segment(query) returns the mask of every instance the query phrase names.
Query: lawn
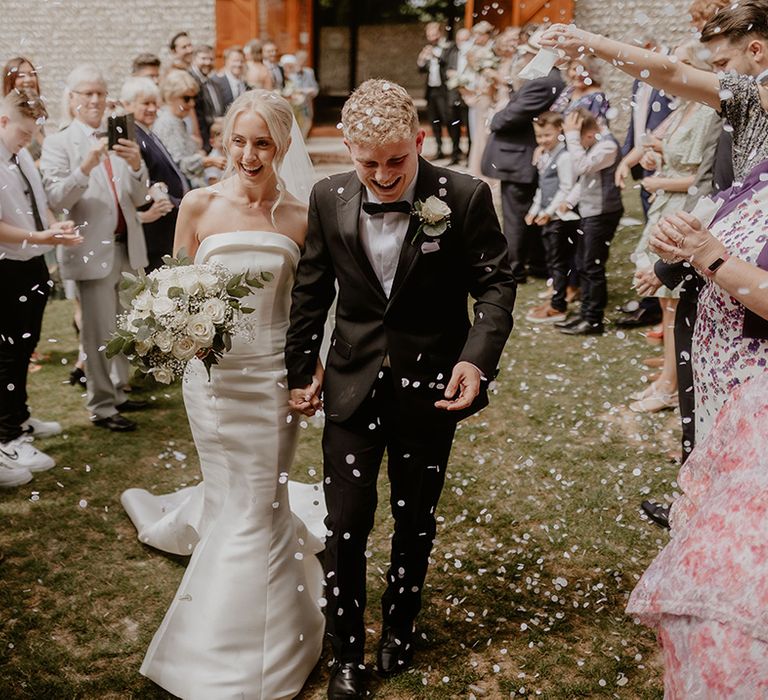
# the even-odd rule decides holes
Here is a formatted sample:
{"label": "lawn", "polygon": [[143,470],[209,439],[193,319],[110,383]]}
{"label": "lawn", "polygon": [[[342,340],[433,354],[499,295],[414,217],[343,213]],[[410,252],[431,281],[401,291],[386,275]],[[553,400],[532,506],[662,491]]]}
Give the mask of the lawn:
{"label": "lawn", "polygon": [[[568,338],[547,327],[533,328],[523,317],[545,285],[537,280],[520,289],[515,330],[506,350],[490,408],[460,425],[441,504],[439,529],[419,629],[416,666],[410,673],[375,686],[377,698],[506,698],[511,696],[661,698],[661,674],[653,633],[623,614],[626,600],[638,577],[668,537],[639,516],[639,502],[648,495],[672,495],[676,468],[666,457],[678,439],[677,413],[636,416],[626,409],[627,395],[643,382],[642,358],[653,352],[639,331],[618,332],[613,325],[604,337]],[[141,485],[161,494],[198,481],[199,471],[178,388],[145,387],[136,394],[153,402],[152,410],[136,415],[141,430],[133,434],[113,434],[90,426],[80,393],[66,382],[76,351],[70,303],[56,300],[48,306],[40,349],[46,359],[31,377],[31,403],[37,416],[62,421],[66,434],[40,443],[59,465],[20,489],[0,492],[0,548],[5,555],[0,567],[0,698],[161,698],[169,696],[137,673],[143,654],[181,578],[185,559],[161,554],[140,544],[118,498],[123,489]],[[369,652],[374,652],[378,628],[378,595],[382,590],[391,520],[382,497],[369,568]],[[636,228],[621,230],[612,249],[609,310],[630,296],[628,255],[639,232]],[[305,426],[292,476],[300,480],[317,480],[321,467],[318,427]],[[329,656],[327,650],[301,698],[324,698]]]}

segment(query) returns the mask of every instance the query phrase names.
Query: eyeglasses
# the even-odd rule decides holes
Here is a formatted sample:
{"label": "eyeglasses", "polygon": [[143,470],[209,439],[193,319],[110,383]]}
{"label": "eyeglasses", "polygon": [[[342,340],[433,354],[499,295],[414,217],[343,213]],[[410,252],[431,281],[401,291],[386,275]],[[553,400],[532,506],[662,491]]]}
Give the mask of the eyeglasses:
{"label": "eyeglasses", "polygon": [[196,95],[183,95],[182,94],[181,99],[186,103],[194,102],[196,98]]}
{"label": "eyeglasses", "polygon": [[88,92],[71,90],[72,93],[90,99],[94,97],[100,100],[107,100],[107,93],[103,91],[92,91]]}

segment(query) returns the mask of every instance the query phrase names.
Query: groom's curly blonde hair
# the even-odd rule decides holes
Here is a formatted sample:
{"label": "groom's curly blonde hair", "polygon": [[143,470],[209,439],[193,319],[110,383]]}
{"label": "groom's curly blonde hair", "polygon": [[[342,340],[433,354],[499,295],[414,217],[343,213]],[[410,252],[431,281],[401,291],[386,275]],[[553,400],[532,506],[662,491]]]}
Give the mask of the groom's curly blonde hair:
{"label": "groom's curly blonde hair", "polygon": [[370,79],[362,83],[350,96],[343,107],[341,125],[345,139],[352,143],[369,146],[391,143],[411,138],[415,135],[419,128],[418,114],[412,98],[403,87],[391,81],[380,79]]}

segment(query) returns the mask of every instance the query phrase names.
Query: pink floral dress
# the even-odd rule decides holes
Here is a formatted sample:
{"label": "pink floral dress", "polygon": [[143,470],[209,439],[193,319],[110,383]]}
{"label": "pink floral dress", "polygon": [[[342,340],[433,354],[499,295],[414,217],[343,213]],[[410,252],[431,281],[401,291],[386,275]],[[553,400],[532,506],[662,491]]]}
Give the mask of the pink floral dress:
{"label": "pink floral dress", "polygon": [[665,662],[665,698],[678,699],[746,699],[768,698],[768,430],[768,373],[763,373],[737,388],[716,418],[711,432],[702,440],[681,469],[678,481],[684,493],[671,508],[672,540],[655,559],[630,596],[627,612],[640,618],[643,623],[657,628]]}
{"label": "pink floral dress", "polygon": [[[736,386],[752,377],[766,373],[768,366],[768,341],[744,337],[742,331],[744,319],[744,306],[710,280],[700,294],[693,340],[692,353],[695,395],[695,433],[697,443],[707,435],[718,412]],[[754,197],[740,204],[729,214],[713,226],[712,233],[723,242],[730,254],[754,265],[760,253],[768,241],[768,186],[757,192]]]}

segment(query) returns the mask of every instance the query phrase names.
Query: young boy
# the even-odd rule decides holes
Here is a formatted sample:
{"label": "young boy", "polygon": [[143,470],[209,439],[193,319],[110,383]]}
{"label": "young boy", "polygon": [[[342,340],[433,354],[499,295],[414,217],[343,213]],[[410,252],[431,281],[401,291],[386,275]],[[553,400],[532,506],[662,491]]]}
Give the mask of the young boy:
{"label": "young boy", "polygon": [[43,102],[36,96],[14,90],[0,101],[0,304],[3,310],[0,314],[0,489],[28,483],[34,473],[54,467],[54,460],[33,446],[27,436],[46,437],[62,432],[60,424],[33,419],[28,411],[26,386],[29,362],[39,338],[44,310],[49,291],[48,268],[42,256],[56,244],[77,244],[82,240],[73,230],[73,221],[52,224],[41,179],[26,147],[47,115]]}
{"label": "young boy", "polygon": [[538,146],[536,163],[539,175],[538,187],[531,207],[525,218],[526,224],[543,226],[542,234],[546,260],[553,283],[553,293],[550,302],[532,309],[526,316],[527,321],[537,323],[565,322],[567,306],[566,296],[571,256],[576,235],[577,216],[561,207],[574,186],[575,181],[570,154],[566,148],[563,135],[563,116],[554,112],[545,112],[534,120],[534,130]]}
{"label": "young boy", "polygon": [[[209,156],[214,157],[224,157],[223,144],[223,118],[216,118],[210,128],[210,140],[211,150]],[[213,166],[205,168],[205,177],[208,185],[216,184],[224,174],[224,169]]]}
{"label": "young boy", "polygon": [[579,276],[581,296],[581,313],[565,321],[556,323],[560,332],[571,335],[603,334],[604,330],[603,319],[607,298],[606,263],[609,253],[609,247],[623,213],[621,192],[615,183],[615,172],[622,155],[617,141],[606,127],[600,125],[593,115],[583,109],[578,109],[567,116],[564,125],[566,143],[577,179],[577,184],[560,207],[561,213],[578,208],[581,220],[576,240],[576,266]]}

